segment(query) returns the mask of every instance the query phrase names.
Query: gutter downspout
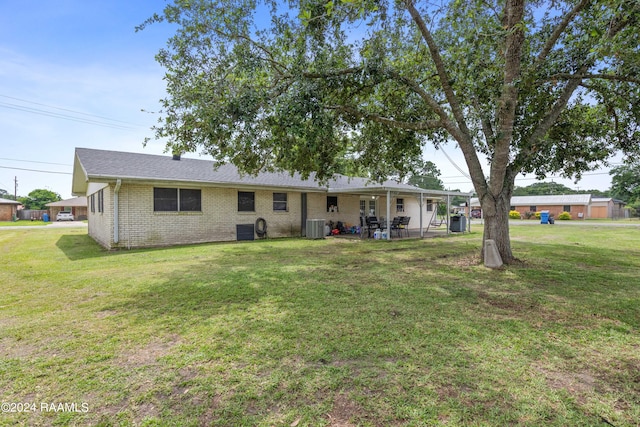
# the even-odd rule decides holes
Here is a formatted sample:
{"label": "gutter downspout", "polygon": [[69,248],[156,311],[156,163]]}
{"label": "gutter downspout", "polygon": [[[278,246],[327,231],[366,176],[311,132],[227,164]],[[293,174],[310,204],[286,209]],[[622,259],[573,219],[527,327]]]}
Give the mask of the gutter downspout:
{"label": "gutter downspout", "polygon": [[113,238],[114,244],[119,244],[119,192],[121,185],[121,179],[117,179],[116,184],[114,190],[114,216],[113,225],[114,229],[113,234]]}

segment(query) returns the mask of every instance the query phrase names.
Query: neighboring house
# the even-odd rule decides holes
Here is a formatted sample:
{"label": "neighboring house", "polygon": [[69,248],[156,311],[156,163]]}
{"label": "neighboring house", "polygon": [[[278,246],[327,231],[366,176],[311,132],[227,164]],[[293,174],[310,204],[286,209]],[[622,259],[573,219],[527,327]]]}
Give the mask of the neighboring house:
{"label": "neighboring house", "polygon": [[[510,203],[510,210],[514,210],[519,212],[523,218],[527,218],[529,214],[542,211],[548,211],[551,216],[556,217],[563,212],[568,212],[572,219],[581,219],[588,218],[589,211],[591,204],[591,194],[574,194],[572,195],[550,195],[528,196],[512,196]],[[472,198],[471,203],[472,209],[480,209],[479,198]]]}
{"label": "neighboring house", "polygon": [[75,197],[77,198],[68,199],[56,202],[52,202],[45,205],[49,207],[50,215],[51,220],[55,220],[57,214],[62,211],[67,211],[71,212],[76,220],[86,220],[88,208],[87,207],[87,197]]}
{"label": "neighboring house", "polygon": [[304,181],[298,174],[276,173],[261,173],[256,176],[240,175],[234,166],[225,164],[215,169],[212,161],[166,156],[77,148],[75,153],[72,190],[73,195],[88,197],[88,234],[105,248],[129,248],[219,241],[252,240],[265,224],[257,220],[265,219],[268,237],[305,236],[306,219],[322,219],[336,223],[340,221],[349,226],[358,226],[362,215],[375,215],[379,217],[411,216],[409,227],[421,233],[435,217],[436,202],[454,195],[471,196],[463,193],[421,189],[413,186],[389,181],[382,183],[370,183],[367,179],[338,176],[323,187],[311,178]]}
{"label": "neighboring house", "polygon": [[0,221],[11,221],[17,217],[17,207],[21,204],[20,202],[8,199],[0,198]]}
{"label": "neighboring house", "polygon": [[599,218],[618,219],[625,218],[625,210],[624,208],[625,204],[623,201],[611,198],[592,198],[588,218]]}

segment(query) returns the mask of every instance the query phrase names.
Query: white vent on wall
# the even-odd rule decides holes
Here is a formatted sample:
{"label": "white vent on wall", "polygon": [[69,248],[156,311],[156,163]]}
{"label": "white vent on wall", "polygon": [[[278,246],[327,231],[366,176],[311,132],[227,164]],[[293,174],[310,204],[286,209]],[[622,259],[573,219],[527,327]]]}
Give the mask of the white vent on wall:
{"label": "white vent on wall", "polygon": [[312,239],[324,239],[325,219],[308,219],[306,222],[306,237]]}

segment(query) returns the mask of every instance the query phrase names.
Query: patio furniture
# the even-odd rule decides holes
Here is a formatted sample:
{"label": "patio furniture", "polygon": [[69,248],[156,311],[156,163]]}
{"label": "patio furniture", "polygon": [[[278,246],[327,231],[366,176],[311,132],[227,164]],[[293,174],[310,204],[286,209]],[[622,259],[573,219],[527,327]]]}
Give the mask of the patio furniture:
{"label": "patio furniture", "polygon": [[369,239],[371,236],[371,232],[372,228],[374,230],[380,228],[380,223],[376,216],[365,217]]}
{"label": "patio furniture", "polygon": [[399,227],[401,230],[405,230],[407,237],[409,237],[409,231],[408,227],[410,220],[411,217],[405,216],[401,217],[400,218],[401,221]]}
{"label": "patio furniture", "polygon": [[397,236],[401,238],[401,232],[402,230],[400,226],[401,226],[401,218],[399,217],[394,217],[392,221],[391,226],[389,232],[393,232],[395,230]]}

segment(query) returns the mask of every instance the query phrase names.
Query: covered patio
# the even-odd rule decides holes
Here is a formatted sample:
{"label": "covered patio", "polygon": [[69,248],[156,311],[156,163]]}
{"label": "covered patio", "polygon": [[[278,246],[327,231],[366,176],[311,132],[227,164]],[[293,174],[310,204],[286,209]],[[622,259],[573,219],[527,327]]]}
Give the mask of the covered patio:
{"label": "covered patio", "polygon": [[[369,205],[377,207],[372,211],[382,224],[381,229],[388,230],[383,237],[387,240],[402,237],[393,233],[389,226],[392,222],[394,217],[410,216],[411,220],[408,225],[409,232],[407,237],[417,237],[424,238],[431,234],[437,229],[436,234],[447,234],[451,233],[449,226],[450,213],[452,209],[452,200],[454,196],[464,197],[469,206],[473,194],[454,191],[424,189],[401,183],[392,183],[388,181],[382,184],[368,184],[359,188],[328,188],[328,194],[347,194],[360,196],[360,207],[361,225],[366,225],[364,219],[372,213]],[[446,204],[446,211],[445,222],[441,223],[436,211],[438,204]],[[412,208],[413,203],[408,203],[408,200],[415,200],[417,208]],[[471,232],[468,222],[468,227],[465,231]],[[443,224],[446,231],[441,231]],[[419,235],[415,235],[417,229]],[[410,235],[413,230],[414,236]]]}

